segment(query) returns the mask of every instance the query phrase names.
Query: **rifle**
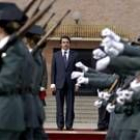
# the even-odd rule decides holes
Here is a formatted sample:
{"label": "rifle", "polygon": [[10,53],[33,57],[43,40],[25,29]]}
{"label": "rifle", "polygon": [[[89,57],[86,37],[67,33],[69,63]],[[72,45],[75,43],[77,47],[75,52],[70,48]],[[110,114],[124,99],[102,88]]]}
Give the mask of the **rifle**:
{"label": "rifle", "polygon": [[56,0],[53,0],[48,6],[41,11],[38,12],[33,18],[29,19],[26,23],[16,34],[17,36],[21,36],[25,34],[30,27],[37,21],[41,18],[42,18],[43,15],[50,10],[50,9]]}
{"label": "rifle", "polygon": [[46,22],[43,26],[44,31],[48,25],[48,24],[50,21],[55,15],[55,13],[52,13],[49,18],[48,18]]}
{"label": "rifle", "polygon": [[108,93],[111,93],[115,87],[118,83],[119,80],[117,78],[111,86],[109,90],[108,89]]}
{"label": "rifle", "polygon": [[29,2],[25,8],[24,7],[23,13],[26,15],[29,10],[34,4],[37,0],[33,0],[29,1]]}
{"label": "rifle", "polygon": [[60,25],[65,17],[72,11],[70,10],[68,10],[60,19],[47,33],[41,38],[35,47],[32,53],[34,56],[35,54],[39,49],[40,47],[45,41],[55,30],[59,25],[60,27]]}
{"label": "rifle", "polygon": [[31,18],[32,17],[34,17],[39,11],[39,9],[41,5],[44,1],[45,0],[40,0],[40,1],[32,14]]}
{"label": "rifle", "polygon": [[41,18],[52,6],[56,0],[54,0],[45,8],[43,8],[45,9],[39,12],[32,18],[27,21],[23,27],[21,27],[21,29],[15,33],[11,35],[11,36],[8,42],[3,48],[3,49],[0,50],[0,54],[1,54],[7,50],[10,46],[10,44],[14,42],[16,39],[17,38],[20,36],[24,36],[25,34],[31,26]]}

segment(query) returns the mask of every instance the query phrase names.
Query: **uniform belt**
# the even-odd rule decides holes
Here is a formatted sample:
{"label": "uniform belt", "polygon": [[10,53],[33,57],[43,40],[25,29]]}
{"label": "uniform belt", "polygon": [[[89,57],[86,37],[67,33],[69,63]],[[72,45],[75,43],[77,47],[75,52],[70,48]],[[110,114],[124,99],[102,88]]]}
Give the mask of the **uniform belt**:
{"label": "uniform belt", "polygon": [[32,93],[32,89],[30,87],[28,88],[22,88],[8,89],[0,90],[0,96],[6,95],[4,96],[8,95],[6,96],[10,95],[21,94],[29,93]]}

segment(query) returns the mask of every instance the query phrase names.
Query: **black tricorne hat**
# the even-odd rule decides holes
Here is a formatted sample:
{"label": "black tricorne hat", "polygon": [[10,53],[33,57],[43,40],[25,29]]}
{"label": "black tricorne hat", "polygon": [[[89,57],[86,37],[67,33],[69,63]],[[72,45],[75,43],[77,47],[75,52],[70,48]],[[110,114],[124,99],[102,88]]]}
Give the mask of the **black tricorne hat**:
{"label": "black tricorne hat", "polygon": [[37,25],[33,25],[28,31],[27,33],[35,35],[42,35],[46,32],[44,30],[41,26]]}
{"label": "black tricorne hat", "polygon": [[8,3],[10,2],[0,2],[0,20],[7,21],[14,21],[12,20],[19,21],[26,20],[27,18],[24,14],[18,7],[15,3],[10,3],[12,2]]}

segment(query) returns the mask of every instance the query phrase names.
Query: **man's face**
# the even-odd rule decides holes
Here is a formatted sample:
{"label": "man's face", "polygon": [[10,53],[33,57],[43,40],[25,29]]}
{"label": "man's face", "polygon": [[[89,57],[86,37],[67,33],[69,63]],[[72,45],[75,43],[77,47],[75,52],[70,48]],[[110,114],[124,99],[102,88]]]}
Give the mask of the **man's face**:
{"label": "man's face", "polygon": [[61,42],[61,48],[65,50],[69,49],[70,47],[70,43],[68,39],[64,38],[63,38]]}

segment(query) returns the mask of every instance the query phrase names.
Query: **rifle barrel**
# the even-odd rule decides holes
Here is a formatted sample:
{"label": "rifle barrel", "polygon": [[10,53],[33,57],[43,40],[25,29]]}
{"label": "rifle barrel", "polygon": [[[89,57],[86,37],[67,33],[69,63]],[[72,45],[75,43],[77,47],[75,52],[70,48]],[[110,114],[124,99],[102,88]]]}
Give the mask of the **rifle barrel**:
{"label": "rifle barrel", "polygon": [[31,0],[24,9],[23,11],[24,15],[25,13],[26,15],[29,10],[37,0]]}
{"label": "rifle barrel", "polygon": [[39,9],[41,5],[44,1],[45,0],[40,0],[37,6],[32,14],[33,15],[31,17],[35,16],[39,11]]}
{"label": "rifle barrel", "polygon": [[17,36],[21,36],[25,34],[31,26],[41,18],[42,18],[43,15],[50,10],[50,9],[56,0],[53,0],[50,4],[41,11],[38,12],[35,16],[28,20],[24,26],[22,27],[21,28],[16,34]]}
{"label": "rifle barrel", "polygon": [[68,10],[60,19],[51,29],[47,32],[37,44],[35,48],[36,49],[44,43],[44,42],[47,38],[49,36],[53,33],[56,28],[60,25],[63,20],[71,11],[72,10]]}
{"label": "rifle barrel", "polygon": [[43,29],[46,29],[47,26],[50,21],[55,15],[55,13],[52,13],[49,18],[48,18],[46,22],[43,26]]}

